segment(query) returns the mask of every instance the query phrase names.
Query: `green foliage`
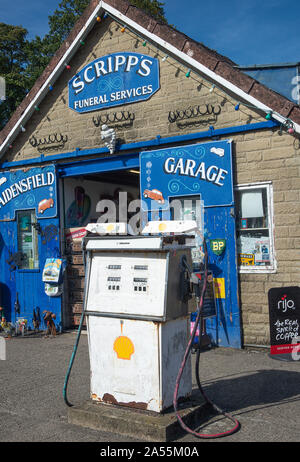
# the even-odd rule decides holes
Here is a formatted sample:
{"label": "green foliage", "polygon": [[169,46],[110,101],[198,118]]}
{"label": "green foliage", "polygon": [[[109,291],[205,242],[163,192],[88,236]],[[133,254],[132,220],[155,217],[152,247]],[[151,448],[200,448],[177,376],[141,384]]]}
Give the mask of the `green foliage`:
{"label": "green foliage", "polygon": [[28,31],[20,26],[14,26],[0,23],[0,76],[5,79],[6,87],[6,100],[0,103],[0,128],[1,130],[16,108],[25,96],[27,83],[26,72],[27,58],[25,49],[26,47],[26,42],[25,38]]}
{"label": "green foliage", "polygon": [[[50,26],[49,34],[45,37],[46,41],[51,40],[55,46],[59,46],[68,35],[76,22],[82,14],[85,9],[89,4],[89,0],[62,0],[58,9],[55,10],[52,16],[49,16],[49,28]],[[140,8],[147,12],[154,17],[166,23],[167,22],[164,15],[163,3],[156,0],[130,0],[131,4]]]}
{"label": "green foliage", "polygon": [[[59,4],[53,15],[49,16],[49,33],[42,38],[37,36],[31,41],[26,41],[27,30],[19,26],[13,26],[0,23],[0,76],[4,77],[6,81],[6,101],[0,103],[0,130],[1,130],[13,112],[41,74],[55,53],[62,43],[67,37],[74,25],[88,5],[90,0],[62,0]],[[130,0],[131,4],[142,9],[163,23],[167,23],[164,13],[163,6],[165,4],[157,0]]]}

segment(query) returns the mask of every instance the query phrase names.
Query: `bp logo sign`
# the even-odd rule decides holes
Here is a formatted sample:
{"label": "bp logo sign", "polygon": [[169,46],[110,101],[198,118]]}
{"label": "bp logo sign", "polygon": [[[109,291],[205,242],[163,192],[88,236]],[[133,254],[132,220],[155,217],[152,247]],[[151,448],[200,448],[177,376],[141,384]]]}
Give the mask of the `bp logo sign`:
{"label": "bp logo sign", "polygon": [[214,239],[210,240],[210,247],[213,253],[219,256],[220,255],[225,251],[226,245],[226,240],[224,239]]}

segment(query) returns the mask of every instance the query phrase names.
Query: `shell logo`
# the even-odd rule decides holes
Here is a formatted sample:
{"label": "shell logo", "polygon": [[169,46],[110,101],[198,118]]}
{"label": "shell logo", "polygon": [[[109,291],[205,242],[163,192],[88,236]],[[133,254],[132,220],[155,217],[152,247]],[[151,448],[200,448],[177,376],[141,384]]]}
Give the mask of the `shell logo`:
{"label": "shell logo", "polygon": [[122,335],[122,336],[117,337],[117,338],[114,343],[113,350],[117,353],[117,357],[120,359],[129,360],[131,359],[131,356],[134,352],[134,346],[131,340],[127,337]]}
{"label": "shell logo", "polygon": [[167,227],[167,225],[166,224],[162,222],[162,223],[159,224],[159,231],[165,231]]}

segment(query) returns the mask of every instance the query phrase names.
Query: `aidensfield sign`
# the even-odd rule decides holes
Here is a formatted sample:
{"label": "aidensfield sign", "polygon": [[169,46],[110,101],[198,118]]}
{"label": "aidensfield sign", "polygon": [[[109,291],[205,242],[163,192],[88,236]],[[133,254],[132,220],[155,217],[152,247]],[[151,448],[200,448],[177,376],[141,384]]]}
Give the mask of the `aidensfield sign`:
{"label": "aidensfield sign", "polygon": [[159,63],[158,59],[145,55],[137,53],[121,52],[108,55],[97,59],[89,63],[75,75],[69,82],[69,107],[73,110],[79,113],[83,113],[116,106],[148,100],[152,95],[158,91],[160,87],[159,72]]}

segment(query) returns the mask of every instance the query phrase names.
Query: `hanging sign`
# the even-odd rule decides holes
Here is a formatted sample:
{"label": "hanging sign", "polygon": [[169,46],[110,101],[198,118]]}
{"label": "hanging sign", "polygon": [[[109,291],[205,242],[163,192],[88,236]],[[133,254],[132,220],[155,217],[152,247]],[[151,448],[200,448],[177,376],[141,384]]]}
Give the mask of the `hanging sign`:
{"label": "hanging sign", "polygon": [[52,218],[57,216],[56,181],[56,175],[54,166],[49,166],[42,168],[34,168],[21,170],[0,172],[0,220],[11,220],[15,219],[15,210],[22,210],[35,209],[37,218]]}
{"label": "hanging sign", "polygon": [[209,143],[197,144],[145,152],[140,154],[140,178],[142,205],[142,210],[167,210],[169,206],[169,199],[178,196],[201,195],[205,207],[212,206],[232,205],[234,201],[233,196],[231,141],[215,141]]}
{"label": "hanging sign", "polygon": [[89,63],[70,80],[68,85],[69,91],[69,108],[79,113],[83,113],[141,101],[147,100],[160,89],[159,68],[159,63],[158,59],[145,55],[137,53],[121,52],[123,53],[114,53],[97,59]]}
{"label": "hanging sign", "polygon": [[268,293],[269,306],[270,336],[271,349],[270,353],[276,355],[291,355],[295,350],[300,342],[300,287],[294,286],[290,287],[271,288]]}

